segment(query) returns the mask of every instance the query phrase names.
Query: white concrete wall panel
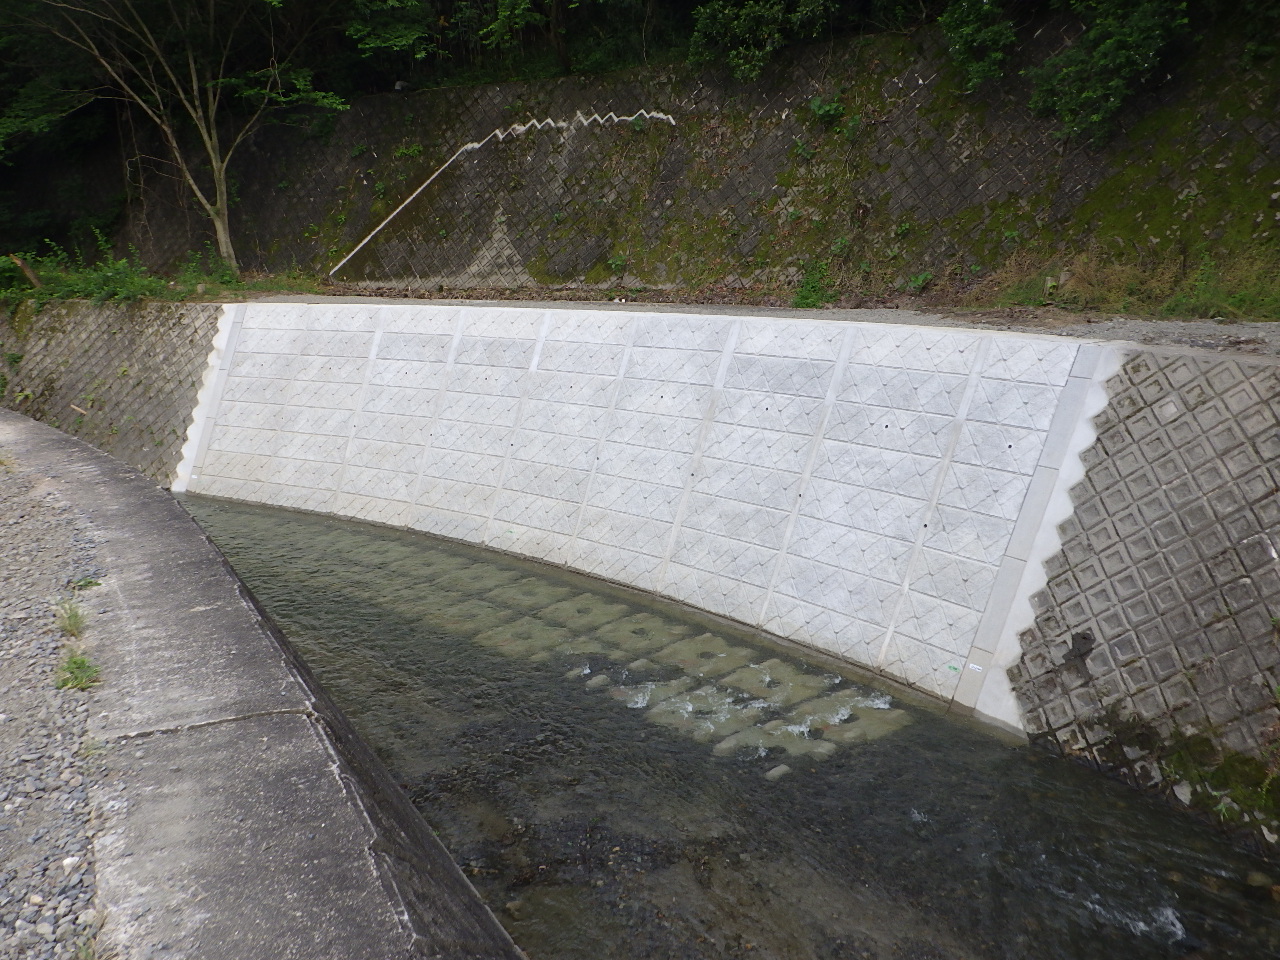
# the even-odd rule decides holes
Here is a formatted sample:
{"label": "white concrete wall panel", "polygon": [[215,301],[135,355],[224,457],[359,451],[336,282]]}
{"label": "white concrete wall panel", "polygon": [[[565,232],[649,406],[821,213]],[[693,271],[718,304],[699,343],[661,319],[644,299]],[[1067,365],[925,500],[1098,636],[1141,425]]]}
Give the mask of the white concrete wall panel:
{"label": "white concrete wall panel", "polygon": [[816,646],[965,704],[976,704],[991,665],[1015,593],[1025,593],[1026,546],[1010,552],[1019,524],[1036,526],[1049,497],[1078,418],[1061,412],[1062,398],[1085,396],[1072,368],[1083,344],[1047,338],[871,323],[475,306],[258,304],[246,307],[224,350],[209,362],[225,369],[218,397],[202,397],[198,444],[183,463],[194,491],[397,524],[533,556],[646,588]]}

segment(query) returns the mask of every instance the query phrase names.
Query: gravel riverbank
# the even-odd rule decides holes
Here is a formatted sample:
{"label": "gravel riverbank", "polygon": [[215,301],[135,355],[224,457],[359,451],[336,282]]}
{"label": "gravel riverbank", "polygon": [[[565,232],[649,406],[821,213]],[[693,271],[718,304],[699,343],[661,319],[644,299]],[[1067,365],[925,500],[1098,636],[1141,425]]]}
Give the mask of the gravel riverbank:
{"label": "gravel riverbank", "polygon": [[[84,585],[105,575],[95,564],[93,538],[86,524],[58,495],[53,482],[27,474],[0,449],[0,821],[0,959],[89,957],[98,919],[93,907],[95,880],[92,847],[93,820],[87,783],[101,772],[87,730],[89,691],[56,688],[58,668],[75,641],[58,628],[56,603],[72,598],[76,584]],[[75,601],[89,619],[87,630],[92,630],[92,589],[80,591]]]}

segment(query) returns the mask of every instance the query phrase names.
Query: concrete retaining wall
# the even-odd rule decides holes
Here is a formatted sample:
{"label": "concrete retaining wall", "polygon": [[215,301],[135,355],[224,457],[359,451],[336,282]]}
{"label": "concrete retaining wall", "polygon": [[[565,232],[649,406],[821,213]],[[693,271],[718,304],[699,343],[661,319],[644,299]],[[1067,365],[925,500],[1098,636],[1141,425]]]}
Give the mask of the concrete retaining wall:
{"label": "concrete retaining wall", "polygon": [[1105,402],[1099,380],[1118,364],[1116,351],[1079,341],[886,324],[577,310],[442,306],[254,304],[227,310],[174,489],[358,517],[485,544],[636,585],[838,654],[1017,728],[1022,724],[1003,671],[1019,654],[1013,612],[1024,582],[1050,502],[1065,497],[1063,467],[1093,435],[1079,426]]}
{"label": "concrete retaining wall", "polygon": [[[497,546],[639,585],[825,649],[1147,782],[1163,777],[1162,759],[1190,738],[1258,757],[1270,748],[1280,664],[1274,617],[1280,616],[1280,378],[1275,360],[926,326],[937,319],[898,312],[843,312],[840,322],[611,309],[526,308],[332,301],[229,306],[222,316],[202,388],[200,363],[148,364],[150,356],[208,356],[213,326],[200,306],[185,320],[156,325],[148,310],[81,307],[34,319],[23,332],[6,402],[103,445],[145,450],[158,435],[181,436],[200,397],[180,463],[176,445],[160,448],[147,472],[196,491],[350,515]],[[84,378],[105,383],[87,417],[71,409]],[[116,375],[121,367],[148,371],[137,386]]]}
{"label": "concrete retaining wall", "polygon": [[194,398],[221,313],[219,304],[142,303],[135,304],[52,303],[33,314],[28,304],[7,320],[0,320],[0,404],[76,435],[162,484],[167,484],[184,440]]}

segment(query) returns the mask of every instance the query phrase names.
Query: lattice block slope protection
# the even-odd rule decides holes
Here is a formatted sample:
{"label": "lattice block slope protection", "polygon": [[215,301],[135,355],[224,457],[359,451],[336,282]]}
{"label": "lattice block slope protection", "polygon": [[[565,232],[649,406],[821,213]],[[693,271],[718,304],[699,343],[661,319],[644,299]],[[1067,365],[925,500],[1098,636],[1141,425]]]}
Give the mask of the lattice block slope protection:
{"label": "lattice block slope protection", "polygon": [[197,415],[181,482],[195,492],[353,516],[422,530],[529,555],[649,589],[820,648],[972,707],[989,679],[1008,685],[992,665],[1013,597],[1099,354],[1094,345],[1043,338],[894,325],[698,315],[450,306],[260,304],[230,308],[223,324],[227,345]]}
{"label": "lattice block slope protection", "polygon": [[[1112,400],[1096,420],[1098,439],[1084,451],[1085,477],[1070,491],[1075,513],[1062,527],[1062,549],[1046,558],[1047,586],[1032,597],[1036,622],[1021,637],[1024,654],[1011,673],[1029,732],[1106,763],[1130,768],[1135,777],[1148,782],[1162,778],[1152,742],[1174,743],[1191,735],[1208,734],[1218,747],[1261,756],[1275,717],[1275,691],[1280,683],[1280,499],[1280,371],[1273,363],[1145,350],[1132,355],[1106,384]],[[1145,728],[1155,738],[1134,736]]]}
{"label": "lattice block slope protection", "polygon": [[167,483],[176,464],[222,305],[165,303],[93,305],[86,303],[49,304],[17,329],[0,324],[0,348],[4,354],[4,388],[0,396],[5,406],[58,427],[111,454],[160,483]]}

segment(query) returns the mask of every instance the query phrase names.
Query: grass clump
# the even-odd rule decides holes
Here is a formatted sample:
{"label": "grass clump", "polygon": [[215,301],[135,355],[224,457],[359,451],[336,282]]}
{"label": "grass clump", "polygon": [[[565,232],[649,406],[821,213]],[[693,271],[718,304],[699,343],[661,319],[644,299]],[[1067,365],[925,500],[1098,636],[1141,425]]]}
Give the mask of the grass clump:
{"label": "grass clump", "polygon": [[[225,299],[240,294],[279,292],[320,293],[321,283],[317,277],[295,272],[257,277],[238,277],[207,244],[205,250],[192,252],[169,278],[152,272],[140,262],[137,250],[116,258],[106,237],[98,232],[96,255],[87,258],[82,252],[71,253],[46,240],[46,251],[0,258],[0,300],[13,304],[29,300],[39,309],[49,302],[60,300],[88,300],[95,303],[124,302],[146,299],[171,301]],[[6,363],[16,370],[16,364],[6,356]]]}
{"label": "grass clump", "polygon": [[[47,242],[47,252],[18,255],[18,262],[11,259],[0,273],[0,297],[7,299],[34,299],[39,307],[48,301],[62,299],[81,299],[99,303],[110,301],[121,302],[162,295],[166,287],[164,279],[151,274],[138,262],[136,253],[119,258],[114,257],[105,234],[95,231],[97,240],[97,256],[89,260],[80,252],[70,253],[52,242]],[[35,275],[36,283],[28,275],[28,270]]]}
{"label": "grass clump", "polygon": [[83,610],[75,599],[63,599],[56,604],[56,622],[59,629],[67,636],[77,638],[82,636],[87,625],[87,617]]}
{"label": "grass clump", "polygon": [[828,265],[824,260],[809,264],[804,273],[800,285],[793,298],[792,306],[796,308],[810,309],[822,307],[839,299],[839,293],[833,285]]}
{"label": "grass clump", "polygon": [[100,670],[83,651],[73,651],[68,653],[58,668],[55,685],[57,689],[69,689],[86,690],[100,681]]}
{"label": "grass clump", "polygon": [[1258,254],[1223,260],[1204,253],[1197,256],[1170,255],[1135,258],[1114,258],[1094,251],[1043,261],[1031,255],[1016,254],[972,292],[968,300],[976,306],[985,302],[1001,306],[1055,306],[1071,309],[1183,319],[1250,320],[1280,320],[1280,258]]}

